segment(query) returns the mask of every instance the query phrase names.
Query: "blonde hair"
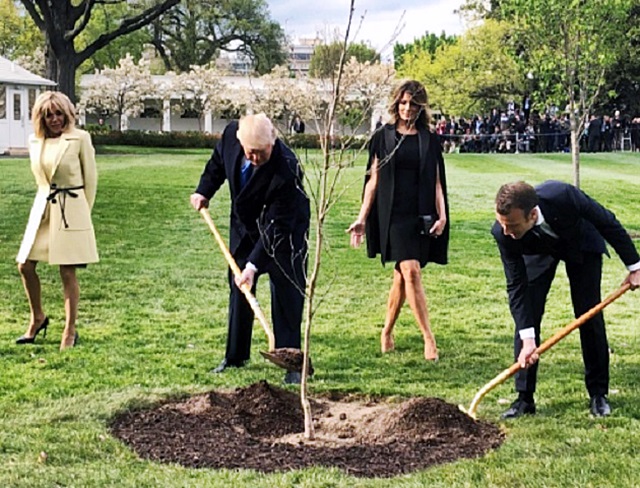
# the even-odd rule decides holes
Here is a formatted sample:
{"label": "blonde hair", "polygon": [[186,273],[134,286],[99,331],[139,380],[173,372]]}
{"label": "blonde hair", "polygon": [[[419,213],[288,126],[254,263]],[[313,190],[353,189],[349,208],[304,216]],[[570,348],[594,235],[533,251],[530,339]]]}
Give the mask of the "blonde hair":
{"label": "blonde hair", "polygon": [[75,127],[75,107],[67,96],[62,92],[45,91],[36,98],[32,111],[32,123],[36,137],[41,138],[45,138],[47,134],[45,119],[48,113],[52,112],[54,107],[62,112],[64,116],[63,133]]}
{"label": "blonde hair", "polygon": [[276,131],[271,121],[264,113],[247,115],[240,119],[237,133],[237,137],[242,145],[245,149],[263,149],[267,147],[273,146],[276,139]]}

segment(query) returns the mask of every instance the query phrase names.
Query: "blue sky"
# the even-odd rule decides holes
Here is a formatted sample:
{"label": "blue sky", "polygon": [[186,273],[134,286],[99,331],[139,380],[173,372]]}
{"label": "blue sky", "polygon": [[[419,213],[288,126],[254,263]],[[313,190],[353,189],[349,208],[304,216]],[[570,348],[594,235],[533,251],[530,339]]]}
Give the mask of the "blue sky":
{"label": "blue sky", "polygon": [[[352,34],[360,26],[354,41],[366,41],[386,55],[390,54],[394,40],[394,33],[398,32],[396,41],[404,43],[410,42],[415,38],[421,36],[427,31],[439,34],[444,30],[448,34],[461,34],[465,27],[457,14],[453,11],[462,4],[462,0],[415,0],[407,2],[395,2],[391,0],[356,0]],[[293,37],[314,37],[317,32],[324,38],[331,38],[337,28],[344,34],[349,13],[350,0],[267,0],[272,18],[279,22],[285,30],[286,34]]]}

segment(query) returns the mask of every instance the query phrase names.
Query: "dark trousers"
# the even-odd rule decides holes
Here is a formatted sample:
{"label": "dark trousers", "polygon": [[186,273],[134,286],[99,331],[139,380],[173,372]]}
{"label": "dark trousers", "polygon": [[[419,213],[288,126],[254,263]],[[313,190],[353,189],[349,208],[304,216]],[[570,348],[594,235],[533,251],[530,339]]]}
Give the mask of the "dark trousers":
{"label": "dark trousers", "polygon": [[[300,329],[304,304],[306,265],[307,254],[305,246],[297,252],[277,254],[264,269],[259,269],[251,292],[255,295],[258,277],[263,274],[269,274],[271,298],[271,315],[274,331],[276,348],[290,347],[300,349],[301,339]],[[232,272],[229,269],[229,280],[230,290],[227,347],[225,357],[229,363],[237,363],[249,359],[254,315],[243,293],[235,284]],[[243,269],[250,251],[249,246],[241,245],[234,257],[239,267]]]}
{"label": "dark trousers", "polygon": [[[585,367],[585,382],[589,395],[607,395],[609,386],[609,353],[603,314],[599,313],[579,328],[583,360]],[[600,289],[602,270],[602,255],[589,253],[584,256],[584,263],[565,262],[565,264],[570,286],[571,296],[575,317],[579,317],[601,301],[601,293]],[[557,268],[558,260],[552,259],[546,263],[544,271],[538,270],[530,275],[535,275],[535,278],[529,281],[528,289],[534,315],[534,323],[536,344],[540,345],[540,325],[544,312],[546,299]],[[535,393],[537,377],[538,362],[528,369],[520,370],[515,378],[517,392]],[[514,339],[514,352],[516,361],[522,346],[522,342],[517,332]]]}

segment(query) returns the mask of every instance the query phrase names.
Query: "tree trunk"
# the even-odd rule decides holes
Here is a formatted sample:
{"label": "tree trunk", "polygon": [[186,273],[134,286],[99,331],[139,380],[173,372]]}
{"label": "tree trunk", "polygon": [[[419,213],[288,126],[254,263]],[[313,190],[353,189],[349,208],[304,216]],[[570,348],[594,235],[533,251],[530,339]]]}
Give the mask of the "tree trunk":
{"label": "tree trunk", "polygon": [[579,140],[580,138],[578,132],[579,127],[576,118],[576,116],[573,112],[570,116],[571,132],[571,146],[572,162],[573,174],[574,186],[578,189],[580,186],[580,155]]}
{"label": "tree trunk", "polygon": [[53,81],[57,81],[58,66],[58,62],[56,58],[52,47],[47,36],[45,43],[45,76],[49,79]]}
{"label": "tree trunk", "polygon": [[313,424],[311,407],[308,398],[308,389],[307,384],[309,364],[310,345],[311,325],[313,320],[315,291],[321,266],[322,251],[324,240],[324,236],[323,231],[328,201],[327,192],[327,186],[328,174],[330,163],[330,154],[325,149],[323,157],[323,167],[320,175],[319,190],[320,191],[316,209],[316,216],[317,220],[315,238],[315,248],[314,257],[311,274],[308,278],[306,290],[307,300],[304,342],[303,346],[304,360],[300,392],[301,404],[304,415],[304,425],[305,429],[304,436],[306,440],[313,440],[315,436]]}
{"label": "tree trunk", "polygon": [[117,38],[146,26],[164,13],[178,4],[180,0],[165,0],[153,2],[143,11],[130,11],[130,15],[121,19],[119,25],[115,30],[103,33],[80,52],[76,51],[74,43],[78,34],[84,31],[89,21],[92,9],[99,4],[105,5],[125,2],[90,1],[62,0],[20,0],[38,28],[45,34],[47,77],[58,84],[58,89],[69,97],[75,104],[75,69],[85,60]]}
{"label": "tree trunk", "polygon": [[76,54],[72,43],[66,43],[60,42],[54,47],[48,38],[46,52],[46,74],[47,78],[57,83],[57,89],[68,96],[71,102],[75,104],[75,82],[76,60]]}
{"label": "tree trunk", "polygon": [[74,54],[69,56],[65,56],[57,59],[58,67],[58,88],[61,92],[65,93],[74,104],[76,103],[75,90],[75,78],[76,66]]}

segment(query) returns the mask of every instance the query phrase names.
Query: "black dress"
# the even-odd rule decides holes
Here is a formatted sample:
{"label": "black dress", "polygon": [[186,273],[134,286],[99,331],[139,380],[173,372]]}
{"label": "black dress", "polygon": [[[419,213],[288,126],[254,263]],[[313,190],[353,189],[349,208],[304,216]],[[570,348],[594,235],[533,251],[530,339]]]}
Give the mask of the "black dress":
{"label": "black dress", "polygon": [[[398,134],[393,124],[387,124],[373,134],[369,148],[369,158],[365,180],[365,188],[369,178],[369,171],[374,160],[378,161],[378,183],[374,199],[365,226],[367,249],[367,255],[372,258],[379,254],[383,263],[417,259],[422,267],[431,262],[446,264],[449,234],[449,218],[445,169],[439,140],[435,134],[424,128],[418,128],[418,134],[404,137]],[[442,234],[437,240],[420,234],[420,216],[427,215],[438,218],[436,206],[436,182],[439,175],[444,196],[447,221]]]}
{"label": "black dress", "polygon": [[420,260],[420,256],[427,252],[429,238],[420,235],[418,204],[420,159],[419,152],[418,134],[404,136],[396,132],[397,141],[402,141],[395,154],[395,184],[389,232],[389,247],[387,255],[387,262],[391,261],[398,262],[406,260]]}

